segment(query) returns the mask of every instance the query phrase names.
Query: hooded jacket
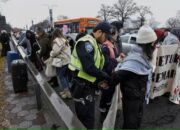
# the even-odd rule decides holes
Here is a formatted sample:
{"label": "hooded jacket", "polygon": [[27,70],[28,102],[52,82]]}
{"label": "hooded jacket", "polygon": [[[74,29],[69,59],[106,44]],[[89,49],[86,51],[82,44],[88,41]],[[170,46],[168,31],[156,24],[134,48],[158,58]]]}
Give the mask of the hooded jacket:
{"label": "hooded jacket", "polygon": [[25,50],[26,48],[26,52],[28,56],[31,56],[32,52],[32,49],[30,41],[25,37],[24,37],[22,41],[20,41],[19,45],[23,46],[24,48]]}
{"label": "hooded jacket", "polygon": [[[146,93],[145,94],[145,98],[148,104],[149,100],[149,96],[151,83],[152,75],[152,67],[147,59],[143,54],[142,50],[140,47],[137,49],[135,49],[139,51],[134,51],[130,52],[123,62],[123,63],[118,64],[117,68],[116,66],[116,71],[117,71],[115,75],[120,75],[118,77],[117,79],[117,76],[114,76],[113,82],[115,79],[117,83],[118,78],[121,84],[121,82],[124,82],[120,85],[126,84],[128,86],[123,86],[127,88],[128,90],[128,87],[131,88],[138,90],[141,85],[142,88],[145,84]],[[135,87],[131,87],[131,85],[133,86]],[[143,81],[140,81],[141,80]],[[129,83],[126,83],[127,82]]]}
{"label": "hooded jacket", "polygon": [[165,38],[162,44],[163,45],[168,45],[175,44],[179,44],[180,46],[180,43],[178,37],[170,32],[168,32],[168,34]]}

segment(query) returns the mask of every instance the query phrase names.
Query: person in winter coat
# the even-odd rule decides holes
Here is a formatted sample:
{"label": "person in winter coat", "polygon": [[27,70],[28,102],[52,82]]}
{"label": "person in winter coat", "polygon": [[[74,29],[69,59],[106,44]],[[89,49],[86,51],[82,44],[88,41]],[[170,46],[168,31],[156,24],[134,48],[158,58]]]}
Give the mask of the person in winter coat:
{"label": "person in winter coat", "polygon": [[[115,45],[116,40],[117,42],[118,33],[117,28],[115,26],[111,26],[111,34],[112,36],[107,38],[109,39],[105,41],[102,45],[102,51],[104,55],[105,59],[105,64],[103,70],[109,74],[110,76],[117,65],[119,60],[115,59],[119,57],[118,50],[118,49]],[[102,92],[101,96],[99,109],[101,113],[101,116],[100,121],[102,122],[105,118],[109,109],[111,104],[111,100],[115,89],[116,88],[112,86],[107,89],[102,89],[101,92]]]}
{"label": "person in winter coat", "polygon": [[166,36],[165,37],[166,30],[164,29],[160,29],[158,28],[154,30],[157,36],[157,44],[162,44],[162,43],[164,40]]}
{"label": "person in winter coat", "polygon": [[122,22],[118,21],[114,21],[110,24],[116,28],[118,33],[116,41],[114,45],[117,46],[118,50],[118,55],[119,53],[121,57],[124,58],[125,56],[124,52],[123,54],[123,49],[122,42],[120,38],[120,32],[123,27],[123,26]]}
{"label": "person in winter coat", "polygon": [[167,30],[165,34],[166,36],[162,44],[162,45],[166,45],[177,44],[179,43],[179,40],[177,36],[176,35],[175,31],[171,31]]}
{"label": "person in winter coat", "polygon": [[29,58],[31,57],[32,53],[32,47],[30,42],[28,38],[27,40],[26,34],[24,32],[20,37],[19,43],[18,44],[24,48],[26,53]]}
{"label": "person in winter coat", "polygon": [[10,39],[8,33],[7,34],[6,30],[2,30],[0,36],[0,42],[2,45],[2,50],[1,55],[2,57],[6,56],[8,51],[10,51],[10,47],[9,43]]}
{"label": "person in winter coat", "polygon": [[135,129],[140,128],[141,122],[143,115],[143,104],[146,98],[147,104],[148,102],[150,87],[152,72],[152,67],[150,64],[151,59],[152,61],[153,53],[153,52],[155,48],[154,42],[155,43],[157,39],[157,37],[154,31],[148,25],[144,25],[139,29],[137,37],[137,42],[139,49],[139,51],[133,51],[129,53],[122,63],[118,65],[116,72],[112,75],[112,79],[113,79],[112,85],[116,85],[120,83],[122,93],[122,97],[123,117],[124,118],[123,127],[125,129],[131,129],[129,128]]}
{"label": "person in winter coat", "polygon": [[68,77],[67,73],[68,65],[70,62],[71,51],[70,46],[68,42],[65,38],[62,33],[59,29],[55,29],[52,35],[53,42],[52,43],[52,51],[50,52],[50,56],[55,64],[52,65],[56,66],[57,73],[57,77],[59,82],[59,84],[63,89],[63,90],[60,94],[62,98],[71,98],[71,94],[69,90],[69,86]]}
{"label": "person in winter coat", "polygon": [[37,51],[35,47],[34,46],[35,42],[36,44],[36,39],[35,35],[32,31],[28,30],[26,32],[26,37],[29,41],[32,49],[31,52],[31,57],[30,58],[32,62],[35,62],[36,58],[36,51]]}
{"label": "person in winter coat", "polygon": [[43,28],[39,27],[38,27],[36,31],[38,37],[38,41],[40,48],[39,53],[40,59],[41,57],[43,61],[47,60],[49,58],[51,49],[52,49],[51,46],[50,42],[51,43],[50,39],[49,39],[47,34],[45,32]]}

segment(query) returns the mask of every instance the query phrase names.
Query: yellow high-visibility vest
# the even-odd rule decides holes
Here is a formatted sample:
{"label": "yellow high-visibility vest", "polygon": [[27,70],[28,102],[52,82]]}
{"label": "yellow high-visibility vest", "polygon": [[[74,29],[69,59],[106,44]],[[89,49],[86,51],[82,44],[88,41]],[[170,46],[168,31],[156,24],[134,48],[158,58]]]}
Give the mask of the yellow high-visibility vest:
{"label": "yellow high-visibility vest", "polygon": [[97,42],[96,39],[94,39],[91,35],[87,35],[79,39],[75,45],[74,49],[71,56],[71,61],[68,67],[72,71],[78,70],[79,71],[77,76],[90,82],[94,83],[96,81],[96,77],[90,75],[85,72],[84,71],[81,63],[77,54],[76,47],[79,42],[80,44],[80,41],[88,41],[92,44],[94,51],[94,59],[95,65],[97,68],[102,70],[102,69],[104,65],[105,60],[100,47]]}

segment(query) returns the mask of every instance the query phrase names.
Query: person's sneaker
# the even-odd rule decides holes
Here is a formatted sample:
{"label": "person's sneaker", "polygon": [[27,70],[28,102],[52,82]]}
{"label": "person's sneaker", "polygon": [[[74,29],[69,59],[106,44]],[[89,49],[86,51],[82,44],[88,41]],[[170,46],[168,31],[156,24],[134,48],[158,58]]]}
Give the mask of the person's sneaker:
{"label": "person's sneaker", "polygon": [[65,90],[64,92],[65,93],[60,96],[64,99],[68,98],[72,98],[72,96],[69,90]]}
{"label": "person's sneaker", "polygon": [[65,90],[64,90],[58,94],[62,95],[61,96],[65,93]]}

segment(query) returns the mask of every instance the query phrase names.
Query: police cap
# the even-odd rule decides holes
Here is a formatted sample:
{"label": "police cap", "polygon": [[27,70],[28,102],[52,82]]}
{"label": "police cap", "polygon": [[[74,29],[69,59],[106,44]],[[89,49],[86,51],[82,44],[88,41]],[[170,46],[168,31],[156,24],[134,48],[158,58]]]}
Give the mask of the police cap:
{"label": "police cap", "polygon": [[105,33],[110,35],[111,33],[111,25],[107,22],[100,22],[99,25],[98,23],[94,29],[95,30],[101,30]]}

